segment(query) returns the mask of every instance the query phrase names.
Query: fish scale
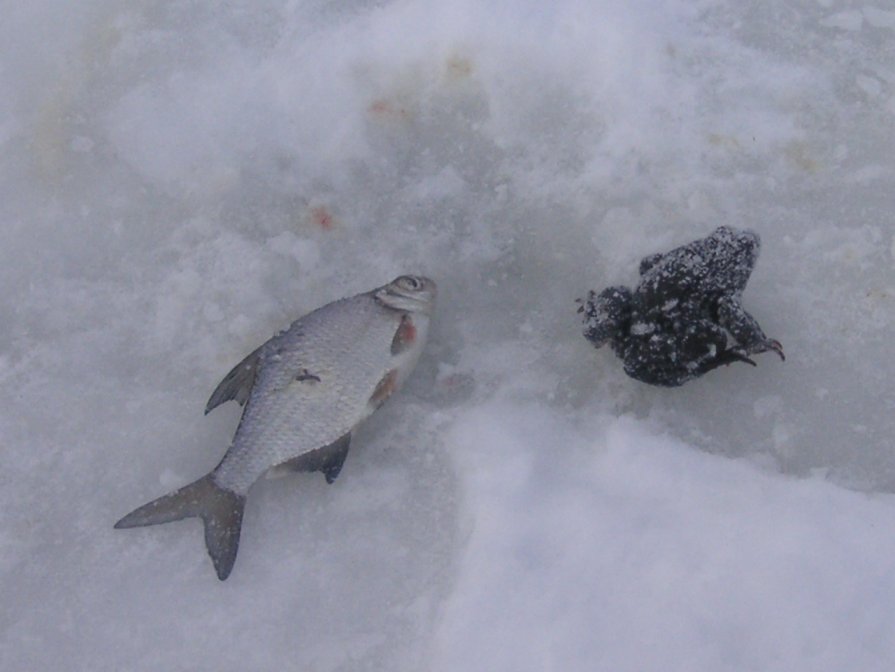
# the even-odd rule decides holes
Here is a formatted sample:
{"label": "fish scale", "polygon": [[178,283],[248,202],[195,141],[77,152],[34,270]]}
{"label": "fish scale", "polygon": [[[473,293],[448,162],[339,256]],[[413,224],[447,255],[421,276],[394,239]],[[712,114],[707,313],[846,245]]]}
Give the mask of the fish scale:
{"label": "fish scale", "polygon": [[[260,357],[264,361],[231,448],[215,472],[215,480],[219,485],[243,494],[268,468],[335,441],[371,412],[368,402],[379,382],[395,364],[389,350],[402,316],[381,306],[372,295],[364,294],[336,302],[310,314],[265,345]],[[321,380],[296,381],[296,376],[304,369]]]}

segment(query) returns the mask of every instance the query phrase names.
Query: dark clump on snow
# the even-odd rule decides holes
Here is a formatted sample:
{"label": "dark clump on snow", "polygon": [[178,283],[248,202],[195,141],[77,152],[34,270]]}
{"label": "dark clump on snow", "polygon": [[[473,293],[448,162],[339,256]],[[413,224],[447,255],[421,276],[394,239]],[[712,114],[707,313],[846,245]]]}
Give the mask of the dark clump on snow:
{"label": "dark clump on snow", "polygon": [[640,263],[640,282],[633,292],[625,286],[609,287],[598,294],[591,290],[579,311],[584,313],[584,336],[598,348],[610,342],[614,351],[624,363],[624,370],[630,377],[649,384],[671,387],[678,386],[720,366],[739,361],[755,365],[748,355],[773,350],[784,358],[781,343],[767,337],[756,321],[741,305],[741,297],[759,254],[761,241],[754,232],[721,226],[708,236],[667,252],[646,256]]}

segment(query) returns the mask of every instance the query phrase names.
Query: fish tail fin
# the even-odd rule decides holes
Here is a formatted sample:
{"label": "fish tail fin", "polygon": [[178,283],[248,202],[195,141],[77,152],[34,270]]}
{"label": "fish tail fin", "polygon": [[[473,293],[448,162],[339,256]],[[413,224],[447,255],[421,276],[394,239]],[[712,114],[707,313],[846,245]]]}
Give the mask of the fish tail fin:
{"label": "fish tail fin", "polygon": [[218,578],[223,581],[230,575],[237,554],[245,500],[244,496],[221,487],[214,480],[211,473],[204,477],[175,491],[146,504],[120,519],[113,527],[120,529],[160,524],[192,517],[200,517],[204,524],[206,548],[215,568]]}

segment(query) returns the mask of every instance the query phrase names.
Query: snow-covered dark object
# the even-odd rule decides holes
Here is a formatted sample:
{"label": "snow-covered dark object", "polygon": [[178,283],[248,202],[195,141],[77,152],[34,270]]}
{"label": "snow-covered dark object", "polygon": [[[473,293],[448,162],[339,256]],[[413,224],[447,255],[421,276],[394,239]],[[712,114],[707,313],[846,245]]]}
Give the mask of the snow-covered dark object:
{"label": "snow-covered dark object", "polygon": [[722,226],[708,236],[667,252],[646,256],[640,263],[640,282],[633,292],[625,286],[609,287],[598,294],[591,290],[579,311],[584,313],[584,336],[598,348],[608,343],[623,361],[625,372],[633,378],[649,384],[672,387],[678,386],[719,366],[739,361],[755,365],[748,355],[772,350],[785,360],[781,343],[766,336],[756,321],[741,305],[741,296],[759,255],[760,239],[755,232]]}

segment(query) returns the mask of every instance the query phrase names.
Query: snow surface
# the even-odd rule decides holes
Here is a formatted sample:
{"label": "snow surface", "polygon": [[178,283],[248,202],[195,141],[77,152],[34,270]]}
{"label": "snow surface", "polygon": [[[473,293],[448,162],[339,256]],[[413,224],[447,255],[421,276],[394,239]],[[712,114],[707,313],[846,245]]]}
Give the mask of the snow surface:
{"label": "snow surface", "polygon": [[[895,13],[885,0],[558,0],[132,2],[4,2],[0,32],[0,384],[0,670],[863,670],[895,670],[895,382],[891,337],[895,323]],[[195,521],[120,532],[111,526],[124,513],[207,472],[223,454],[240,414],[232,403],[202,419],[206,397],[234,363],[278,329],[319,304],[384,283],[404,271],[427,273],[440,285],[440,303],[424,357],[408,386],[364,427],[335,486],[315,475],[261,482],[249,498],[239,559],[227,583],[216,580]],[[633,283],[640,257],[702,237],[721,223],[758,230],[764,248],[743,301],[788,357],[759,356],[757,368],[731,366],[674,390],[651,388],[628,379],[609,349],[595,350],[582,338],[573,300],[592,288]]]}

